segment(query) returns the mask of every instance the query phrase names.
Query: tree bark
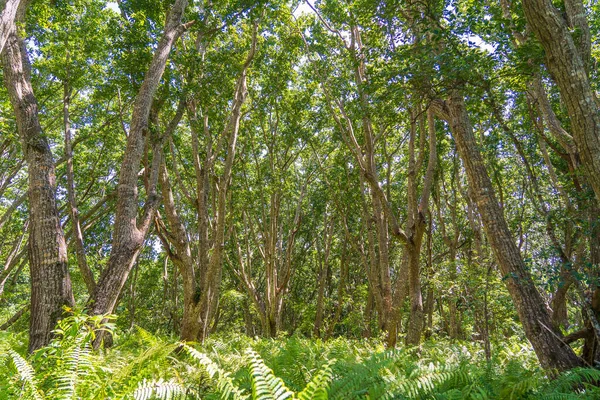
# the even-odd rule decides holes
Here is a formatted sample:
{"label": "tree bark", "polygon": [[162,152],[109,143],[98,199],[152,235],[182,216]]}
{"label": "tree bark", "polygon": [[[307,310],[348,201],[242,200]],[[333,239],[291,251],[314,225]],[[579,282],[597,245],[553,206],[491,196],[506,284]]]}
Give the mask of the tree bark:
{"label": "tree bark", "polygon": [[67,266],[67,251],[56,202],[55,166],[49,145],[43,133],[38,117],[38,106],[31,84],[29,61],[24,41],[19,37],[16,26],[13,21],[8,28],[8,36],[1,56],[5,83],[15,114],[19,134],[23,143],[23,147],[28,166],[28,175],[29,185],[28,192],[30,216],[28,245],[31,282],[31,314],[29,336],[29,353],[48,344],[52,337],[52,331],[61,315],[63,306],[74,304],[70,278]]}
{"label": "tree bark", "polygon": [[508,227],[494,191],[475,138],[464,100],[458,93],[454,92],[448,101],[437,105],[438,115],[448,122],[456,143],[459,154],[463,162],[475,201],[483,223],[483,227],[518,314],[526,335],[533,347],[543,368],[562,371],[583,365],[582,361],[563,340],[562,333],[554,329],[550,315],[545,303],[528,272]]}
{"label": "tree bark", "polygon": [[[581,158],[587,178],[598,199],[600,200],[600,113],[597,100],[593,89],[590,84],[587,68],[589,61],[589,31],[582,2],[581,0],[571,0],[565,1],[568,21],[564,19],[559,10],[555,8],[551,0],[522,0],[523,8],[528,23],[545,50],[546,65],[552,77],[558,86],[570,119],[574,140]],[[569,22],[579,31],[579,37],[575,38],[569,30]]]}
{"label": "tree bark", "polygon": [[108,263],[100,277],[88,305],[91,315],[107,314],[113,311],[126,280],[142,248],[159,200],[155,190],[162,157],[162,150],[159,145],[162,140],[156,139],[158,145],[153,147],[157,150],[153,155],[150,184],[141,220],[138,220],[138,173],[144,152],[146,135],[150,135],[148,128],[150,109],[166,65],[172,46],[191,23],[181,24],[187,0],[176,0],[168,16],[163,35],[159,43],[140,89],[136,97],[133,109],[130,132],[127,138],[127,144],[119,175],[115,221],[112,248]]}
{"label": "tree bark", "polygon": [[4,0],[1,2],[2,6],[2,12],[0,15],[0,52],[1,54],[7,41],[12,31],[16,16],[19,8],[20,0]]}

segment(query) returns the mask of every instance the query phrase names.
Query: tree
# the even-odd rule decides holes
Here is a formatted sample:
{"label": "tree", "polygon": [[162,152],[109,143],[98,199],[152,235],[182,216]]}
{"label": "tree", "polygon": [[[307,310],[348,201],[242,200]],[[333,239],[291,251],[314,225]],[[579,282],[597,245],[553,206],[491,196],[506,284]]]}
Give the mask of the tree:
{"label": "tree", "polygon": [[92,315],[101,315],[113,312],[121,291],[148,234],[154,214],[159,202],[157,191],[158,176],[162,157],[162,147],[165,137],[154,138],[152,163],[149,175],[149,185],[146,189],[147,195],[141,218],[138,218],[138,173],[144,152],[146,140],[150,139],[148,126],[151,108],[172,47],[177,40],[192,23],[181,24],[188,0],[176,0],[167,17],[163,35],[160,40],[134,103],[131,120],[131,127],[128,134],[126,147],[119,175],[115,221],[111,254],[107,265],[99,278],[94,291],[90,298],[88,306]]}
{"label": "tree", "polygon": [[[56,323],[62,314],[64,305],[72,305],[74,301],[67,265],[67,250],[56,202],[56,185],[55,166],[52,153],[46,138],[42,131],[38,116],[38,104],[31,85],[31,69],[24,41],[19,35],[15,22],[9,19],[12,12],[2,13],[2,24],[7,33],[6,44],[1,54],[5,86],[9,93],[28,166],[28,195],[30,215],[28,246],[29,264],[31,279],[31,311],[29,335],[29,352],[33,351],[48,344],[52,337],[52,332]],[[22,5],[17,20],[23,20],[25,9]],[[14,7],[14,2],[9,1],[5,6]]]}
{"label": "tree", "polygon": [[[546,66],[559,87],[564,102],[567,108],[573,131],[573,138],[577,147],[588,181],[600,201],[600,113],[598,109],[596,96],[590,84],[589,78],[590,50],[590,31],[582,0],[565,0],[566,20],[550,0],[522,0],[523,8],[528,22],[545,51]],[[570,32],[570,28],[576,30],[576,36]]]}

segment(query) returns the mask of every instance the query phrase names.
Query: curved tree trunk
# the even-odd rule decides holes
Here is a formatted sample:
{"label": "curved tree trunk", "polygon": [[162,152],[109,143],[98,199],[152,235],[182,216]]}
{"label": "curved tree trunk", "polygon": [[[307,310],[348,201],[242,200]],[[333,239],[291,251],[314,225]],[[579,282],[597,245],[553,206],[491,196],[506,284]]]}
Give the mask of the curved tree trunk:
{"label": "curved tree trunk", "polygon": [[518,314],[526,335],[533,347],[543,368],[562,371],[583,365],[582,361],[562,339],[562,333],[554,329],[550,315],[545,303],[528,272],[508,227],[501,208],[496,197],[472,128],[463,98],[455,92],[448,101],[443,103],[438,109],[438,114],[448,122],[456,143],[458,152],[463,162],[475,201],[483,223],[483,227]]}
{"label": "curved tree trunk", "polygon": [[[148,193],[141,220],[138,221],[138,173],[143,156],[151,106],[173,44],[186,29],[188,25],[180,24],[187,4],[187,0],[176,0],[168,16],[164,32],[134,103],[130,130],[119,176],[115,222],[112,247],[108,263],[100,277],[88,305],[91,315],[107,314],[113,311],[126,280],[142,248],[159,200],[156,190],[159,170],[162,162],[161,139],[155,144]],[[98,340],[103,335],[98,335]],[[100,343],[97,339],[96,345]]]}

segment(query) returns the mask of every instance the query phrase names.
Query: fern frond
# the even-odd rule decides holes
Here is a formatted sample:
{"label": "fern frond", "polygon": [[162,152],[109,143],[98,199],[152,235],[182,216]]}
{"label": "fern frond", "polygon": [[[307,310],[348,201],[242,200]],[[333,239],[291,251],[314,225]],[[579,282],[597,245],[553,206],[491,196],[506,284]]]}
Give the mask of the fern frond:
{"label": "fern frond", "polygon": [[297,399],[302,400],[328,400],[328,391],[329,385],[333,378],[332,364],[337,360],[331,359],[317,372],[303,390],[296,395]]}
{"label": "fern frond", "polygon": [[186,344],[183,344],[183,348],[187,351],[189,355],[200,363],[206,370],[211,379],[216,379],[217,387],[218,392],[221,394],[221,399],[232,399],[239,400],[248,399],[250,396],[235,385],[229,373],[222,369],[205,354]]}
{"label": "fern frond", "polygon": [[265,365],[261,357],[253,349],[248,349],[247,354],[250,359],[252,379],[253,399],[260,400],[284,400],[291,397],[295,394],[286,387],[282,379],[274,375],[273,371]]}
{"label": "fern frond", "polygon": [[84,343],[86,335],[81,335],[75,339],[74,345],[68,349],[63,357],[62,368],[53,375],[58,375],[56,379],[58,395],[57,396],[58,399],[71,399],[76,398],[78,378],[85,375],[92,367],[89,361],[91,348],[89,343]]}
{"label": "fern frond", "polygon": [[39,390],[35,372],[31,365],[20,354],[9,348],[8,353],[26,389],[22,394],[24,398],[32,398],[36,400],[42,400],[43,398]]}
{"label": "fern frond", "polygon": [[123,367],[115,374],[113,376],[111,380],[113,382],[118,382],[131,375],[136,368],[144,366],[152,358],[155,362],[165,358],[175,350],[179,345],[179,343],[166,344],[161,342],[159,342],[145,350],[145,351]]}
{"label": "fern frond", "polygon": [[133,393],[133,398],[136,400],[148,400],[152,398],[157,398],[163,400],[172,400],[180,398],[186,394],[186,389],[178,383],[171,381],[164,381],[161,379],[154,381],[143,381],[139,384],[137,389]]}

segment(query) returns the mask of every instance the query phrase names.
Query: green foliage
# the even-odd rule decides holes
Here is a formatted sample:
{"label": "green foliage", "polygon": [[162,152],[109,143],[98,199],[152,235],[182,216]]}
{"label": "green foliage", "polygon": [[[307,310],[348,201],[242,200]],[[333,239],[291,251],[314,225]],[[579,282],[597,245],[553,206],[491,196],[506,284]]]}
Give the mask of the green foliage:
{"label": "green foliage", "polygon": [[112,349],[92,350],[93,327],[110,330],[111,325],[102,322],[103,318],[75,314],[61,321],[51,344],[27,358],[20,355],[18,336],[1,336],[2,363],[8,373],[0,377],[0,399],[184,399],[254,399],[269,400],[292,399],[305,400],[346,399],[595,399],[600,395],[600,370],[586,368],[574,369],[551,380],[542,370],[535,367],[535,357],[532,351],[515,342],[508,342],[487,362],[477,345],[430,341],[420,349],[400,349],[385,351],[377,341],[361,341],[338,339],[327,342],[296,337],[285,339],[254,339],[237,335],[208,340],[204,345],[183,343],[158,337],[138,328],[122,336]]}

